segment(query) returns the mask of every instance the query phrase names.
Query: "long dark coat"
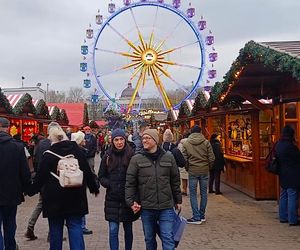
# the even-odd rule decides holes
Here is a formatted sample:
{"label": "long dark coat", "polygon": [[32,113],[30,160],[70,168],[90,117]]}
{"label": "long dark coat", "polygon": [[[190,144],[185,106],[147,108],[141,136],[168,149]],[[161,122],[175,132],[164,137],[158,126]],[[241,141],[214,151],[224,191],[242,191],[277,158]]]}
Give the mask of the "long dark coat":
{"label": "long dark coat", "polygon": [[31,176],[24,150],[24,145],[15,141],[8,133],[4,132],[0,132],[0,206],[14,206],[18,205],[24,201],[23,192],[25,192],[28,185],[30,185]]}
{"label": "long dark coat", "polygon": [[57,173],[57,165],[59,158],[49,153],[45,153],[39,166],[39,170],[31,187],[28,193],[29,195],[33,195],[41,190],[41,193],[43,201],[43,217],[58,217],[70,215],[82,216],[88,213],[88,207],[86,191],[86,187],[87,185],[91,193],[98,193],[99,191],[98,185],[96,181],[96,176],[92,173],[85,156],[76,143],[72,141],[64,141],[53,144],[50,148],[51,151],[62,156],[73,154],[78,161],[80,168],[84,174],[84,185],[80,187],[66,188],[61,187],[58,180],[50,174],[50,171]]}
{"label": "long dark coat", "polygon": [[[131,222],[137,219],[137,216],[135,215],[130,207],[128,207],[125,201],[125,194],[126,172],[128,166],[124,166],[122,159],[122,152],[117,152],[111,147],[106,153],[102,159],[100,166],[98,177],[102,186],[106,188],[105,205],[104,210],[105,214],[105,218],[107,221],[122,222]],[[118,161],[117,167],[112,168],[108,166],[112,157],[113,157]],[[127,144],[126,147],[130,147]]]}
{"label": "long dark coat", "polygon": [[278,159],[279,159],[280,165],[279,178],[280,182],[280,186],[283,188],[300,188],[300,152],[298,148],[293,142],[291,139],[287,138],[283,138],[281,139],[280,139],[275,148],[275,154]]}
{"label": "long dark coat", "polygon": [[212,170],[222,170],[223,172],[224,168],[225,162],[223,153],[221,144],[219,140],[215,139],[211,141],[212,148],[215,156],[215,160],[213,165]]}

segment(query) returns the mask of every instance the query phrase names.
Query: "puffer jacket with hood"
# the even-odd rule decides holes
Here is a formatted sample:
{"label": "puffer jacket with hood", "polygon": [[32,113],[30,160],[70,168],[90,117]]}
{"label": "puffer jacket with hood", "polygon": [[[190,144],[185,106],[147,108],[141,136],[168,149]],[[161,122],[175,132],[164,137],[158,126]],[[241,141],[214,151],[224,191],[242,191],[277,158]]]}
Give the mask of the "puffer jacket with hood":
{"label": "puffer jacket with hood", "polygon": [[187,170],[189,174],[196,176],[203,174],[208,174],[209,170],[213,167],[213,165],[215,158],[212,147],[210,143],[204,136],[202,133],[192,133],[183,144],[183,148],[182,153],[186,160],[187,160],[187,164],[188,168]]}
{"label": "puffer jacket with hood", "polygon": [[25,154],[24,148],[23,144],[16,142],[8,133],[4,132],[0,132],[0,206],[14,206],[19,204],[24,201],[23,192],[25,192],[29,185],[31,181],[31,177],[30,172]]}

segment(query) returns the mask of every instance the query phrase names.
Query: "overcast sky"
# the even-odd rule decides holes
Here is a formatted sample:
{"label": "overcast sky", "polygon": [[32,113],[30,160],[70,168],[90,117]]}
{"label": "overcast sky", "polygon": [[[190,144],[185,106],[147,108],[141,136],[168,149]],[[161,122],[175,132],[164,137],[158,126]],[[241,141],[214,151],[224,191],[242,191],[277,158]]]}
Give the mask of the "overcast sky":
{"label": "overcast sky", "polygon": [[[93,27],[98,8],[104,13],[110,0],[53,0],[49,1],[35,0],[0,0],[0,87],[21,87],[21,77],[25,76],[24,86],[34,86],[38,83],[42,83],[42,88],[46,89],[46,85],[49,84],[49,89],[66,90],[70,87],[82,87],[82,74],[79,70],[79,64],[83,59],[79,52],[85,36],[85,31],[91,22]],[[268,41],[283,41],[300,40],[300,0],[188,0],[182,0],[184,10],[190,1],[196,9],[197,17],[193,20],[197,22],[202,14],[215,38],[215,48],[219,55],[219,60],[214,66],[217,70],[217,80],[221,81],[224,75],[229,69],[233,61],[238,55],[239,50],[251,39],[257,42]],[[123,0],[114,0],[118,6],[122,6]],[[170,4],[171,0],[164,0]]]}

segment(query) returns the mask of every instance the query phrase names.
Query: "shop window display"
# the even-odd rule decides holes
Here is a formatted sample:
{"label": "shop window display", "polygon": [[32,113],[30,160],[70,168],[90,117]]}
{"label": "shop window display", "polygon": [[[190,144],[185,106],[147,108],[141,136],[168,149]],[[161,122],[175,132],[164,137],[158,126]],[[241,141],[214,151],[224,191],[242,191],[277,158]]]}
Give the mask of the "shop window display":
{"label": "shop window display", "polygon": [[275,142],[275,125],[273,121],[272,114],[271,116],[268,112],[260,111],[259,116],[259,129],[260,149],[260,156],[261,158],[265,158],[267,157]]}
{"label": "shop window display", "polygon": [[227,153],[238,156],[247,157],[252,157],[252,139],[251,120],[251,116],[249,115],[229,115],[228,118],[228,125],[227,132],[228,144]]}

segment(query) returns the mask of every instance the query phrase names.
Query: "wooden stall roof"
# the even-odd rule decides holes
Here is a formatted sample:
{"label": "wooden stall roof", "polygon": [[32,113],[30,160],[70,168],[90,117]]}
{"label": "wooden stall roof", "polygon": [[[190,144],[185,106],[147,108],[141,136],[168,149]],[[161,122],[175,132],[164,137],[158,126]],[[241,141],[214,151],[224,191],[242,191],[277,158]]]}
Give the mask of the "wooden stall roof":
{"label": "wooden stall roof", "polygon": [[232,65],[230,69],[226,74],[222,83],[218,83],[212,88],[211,95],[210,104],[217,103],[224,105],[231,102],[243,103],[244,101],[248,101],[256,108],[263,109],[267,106],[258,101],[261,99],[272,99],[274,103],[296,100],[300,98],[300,41],[288,42],[267,42],[257,43],[251,40],[240,51],[239,55]]}
{"label": "wooden stall roof", "polygon": [[259,43],[259,44],[270,48],[279,52],[288,54],[293,57],[296,57],[300,59],[300,41],[284,41],[282,42],[263,42]]}

